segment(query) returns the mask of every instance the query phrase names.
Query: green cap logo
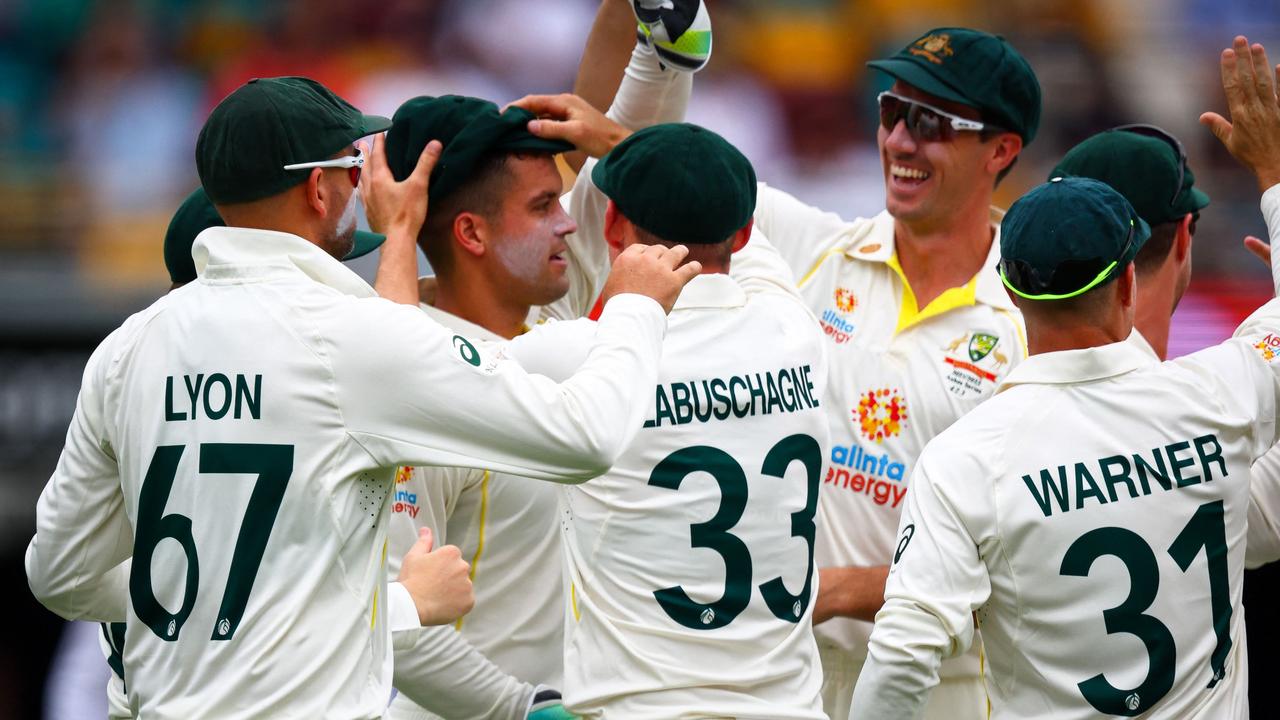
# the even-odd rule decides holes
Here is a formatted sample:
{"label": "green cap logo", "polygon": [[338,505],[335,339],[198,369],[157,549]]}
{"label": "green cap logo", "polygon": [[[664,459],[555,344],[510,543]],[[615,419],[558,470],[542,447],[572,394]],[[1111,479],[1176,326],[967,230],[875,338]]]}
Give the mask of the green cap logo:
{"label": "green cap logo", "polygon": [[928,35],[918,40],[909,48],[909,52],[913,55],[924,58],[930,62],[940,65],[942,64],[942,58],[954,55],[954,51],[950,46],[950,35],[946,33],[938,33]]}

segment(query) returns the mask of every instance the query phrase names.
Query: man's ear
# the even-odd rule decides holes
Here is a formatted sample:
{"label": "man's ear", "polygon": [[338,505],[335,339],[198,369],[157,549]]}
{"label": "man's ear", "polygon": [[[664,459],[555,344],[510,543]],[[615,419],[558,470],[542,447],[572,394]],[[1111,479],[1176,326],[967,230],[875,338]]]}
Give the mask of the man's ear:
{"label": "man's ear", "polygon": [[475,257],[480,257],[485,254],[487,245],[491,235],[491,228],[485,218],[477,214],[465,211],[457,214],[452,222],[452,238],[455,244],[462,252]]}
{"label": "man's ear", "polygon": [[323,175],[323,168],[312,168],[303,187],[308,205],[321,218],[327,217],[331,202],[328,190],[322,181]]}
{"label": "man's ear", "polygon": [[1118,298],[1122,306],[1127,308],[1136,304],[1137,297],[1136,293],[1137,287],[1135,264],[1131,261],[1126,266],[1124,271],[1116,280]]}
{"label": "man's ear", "polygon": [[1192,240],[1190,229],[1190,225],[1192,221],[1192,214],[1188,213],[1179,222],[1175,233],[1174,244],[1174,257],[1177,262],[1181,263],[1185,261],[1190,252]]}
{"label": "man's ear", "polygon": [[753,217],[746,225],[738,230],[733,237],[731,251],[735,253],[744,248],[748,243],[753,230],[754,222]]}
{"label": "man's ear", "polygon": [[1022,138],[1016,134],[1005,132],[996,137],[992,156],[987,165],[987,169],[991,174],[996,175],[1014,163],[1023,146]]}
{"label": "man's ear", "polygon": [[604,234],[607,245],[619,251],[623,250],[624,219],[613,200],[609,199],[605,213]]}

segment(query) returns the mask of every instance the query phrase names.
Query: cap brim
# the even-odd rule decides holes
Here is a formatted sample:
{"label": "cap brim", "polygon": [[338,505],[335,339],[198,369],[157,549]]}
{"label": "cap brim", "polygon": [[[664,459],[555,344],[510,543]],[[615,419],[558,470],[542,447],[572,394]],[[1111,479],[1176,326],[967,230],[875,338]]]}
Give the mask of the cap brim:
{"label": "cap brim", "polygon": [[357,230],[354,235],[354,241],[352,250],[342,259],[345,261],[355,259],[368,254],[378,248],[384,243],[386,239],[385,235],[364,231]]}
{"label": "cap brim", "polygon": [[1189,193],[1187,202],[1185,203],[1188,209],[1187,212],[1197,212],[1210,204],[1210,200],[1209,196],[1198,188],[1192,187]]}
{"label": "cap brim", "polygon": [[890,58],[866,62],[867,66],[885,73],[924,92],[942,99],[971,106],[973,102],[955,89],[940,80],[921,66],[909,60],[898,58]]}
{"label": "cap brim", "polygon": [[362,128],[365,136],[386,131],[392,126],[392,120],[386,117],[371,115],[362,115]]}

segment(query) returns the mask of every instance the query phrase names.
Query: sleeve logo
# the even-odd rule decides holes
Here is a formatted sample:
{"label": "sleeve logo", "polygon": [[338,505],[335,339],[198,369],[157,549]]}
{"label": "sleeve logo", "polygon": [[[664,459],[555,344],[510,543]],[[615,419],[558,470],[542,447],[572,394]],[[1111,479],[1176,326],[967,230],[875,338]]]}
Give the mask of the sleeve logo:
{"label": "sleeve logo", "polygon": [[479,367],[481,363],[480,355],[478,351],[472,343],[461,335],[455,335],[452,340],[455,348],[463,360],[474,367]]}
{"label": "sleeve logo", "polygon": [[914,524],[908,524],[904,529],[896,550],[894,556],[893,563],[896,565],[905,551],[914,535],[915,528]]}
{"label": "sleeve logo", "polygon": [[1280,338],[1274,334],[1270,333],[1254,344],[1254,348],[1260,351],[1261,356],[1264,360],[1269,362],[1274,360],[1280,352]]}

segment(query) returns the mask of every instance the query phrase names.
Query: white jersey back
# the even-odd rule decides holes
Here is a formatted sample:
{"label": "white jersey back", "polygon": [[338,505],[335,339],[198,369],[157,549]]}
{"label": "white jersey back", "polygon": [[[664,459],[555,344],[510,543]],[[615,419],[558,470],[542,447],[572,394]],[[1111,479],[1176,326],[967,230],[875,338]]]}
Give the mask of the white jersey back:
{"label": "white jersey back", "polygon": [[[590,357],[595,367],[559,385],[525,372],[424,317],[420,311],[373,297],[373,289],[309,241],[281,233],[216,227],[199,235],[193,250],[201,280],[172,292],[114,332],[91,357],[63,456],[37,507],[37,534],[27,552],[27,570],[34,594],[66,617],[129,622],[123,658],[132,710],[146,718],[381,717],[391,693],[385,529],[395,466],[403,463],[486,467],[549,479],[580,481],[602,471],[635,431],[643,411],[640,391],[611,382],[619,373],[656,377],[662,310],[650,300],[625,295],[596,337],[620,339]],[[132,554],[131,570],[119,563]]]}
{"label": "white jersey back", "polygon": [[[905,645],[913,607],[926,609],[963,641],[972,634],[969,610],[976,610],[990,668],[988,682],[996,717],[1092,718],[1100,715],[1204,718],[1247,717],[1247,661],[1241,593],[1251,464],[1275,438],[1276,373],[1252,342],[1239,339],[1161,365],[1135,336],[1119,344],[1033,356],[1010,375],[1008,387],[938,437],[924,452],[906,512],[882,610],[872,640],[873,654]],[[858,687],[902,683],[869,666]]]}
{"label": "white jersey back", "polygon": [[[813,557],[816,512],[826,426],[821,404],[827,366],[820,332],[796,295],[779,292],[748,295],[726,275],[703,275],[687,286],[671,315],[654,401],[640,434],[607,475],[563,491],[564,541],[572,586],[566,643],[565,706],[588,717],[654,718],[728,716],[743,718],[821,718],[820,671],[811,623],[812,601],[818,589]],[[532,371],[539,367],[518,355]]]}

